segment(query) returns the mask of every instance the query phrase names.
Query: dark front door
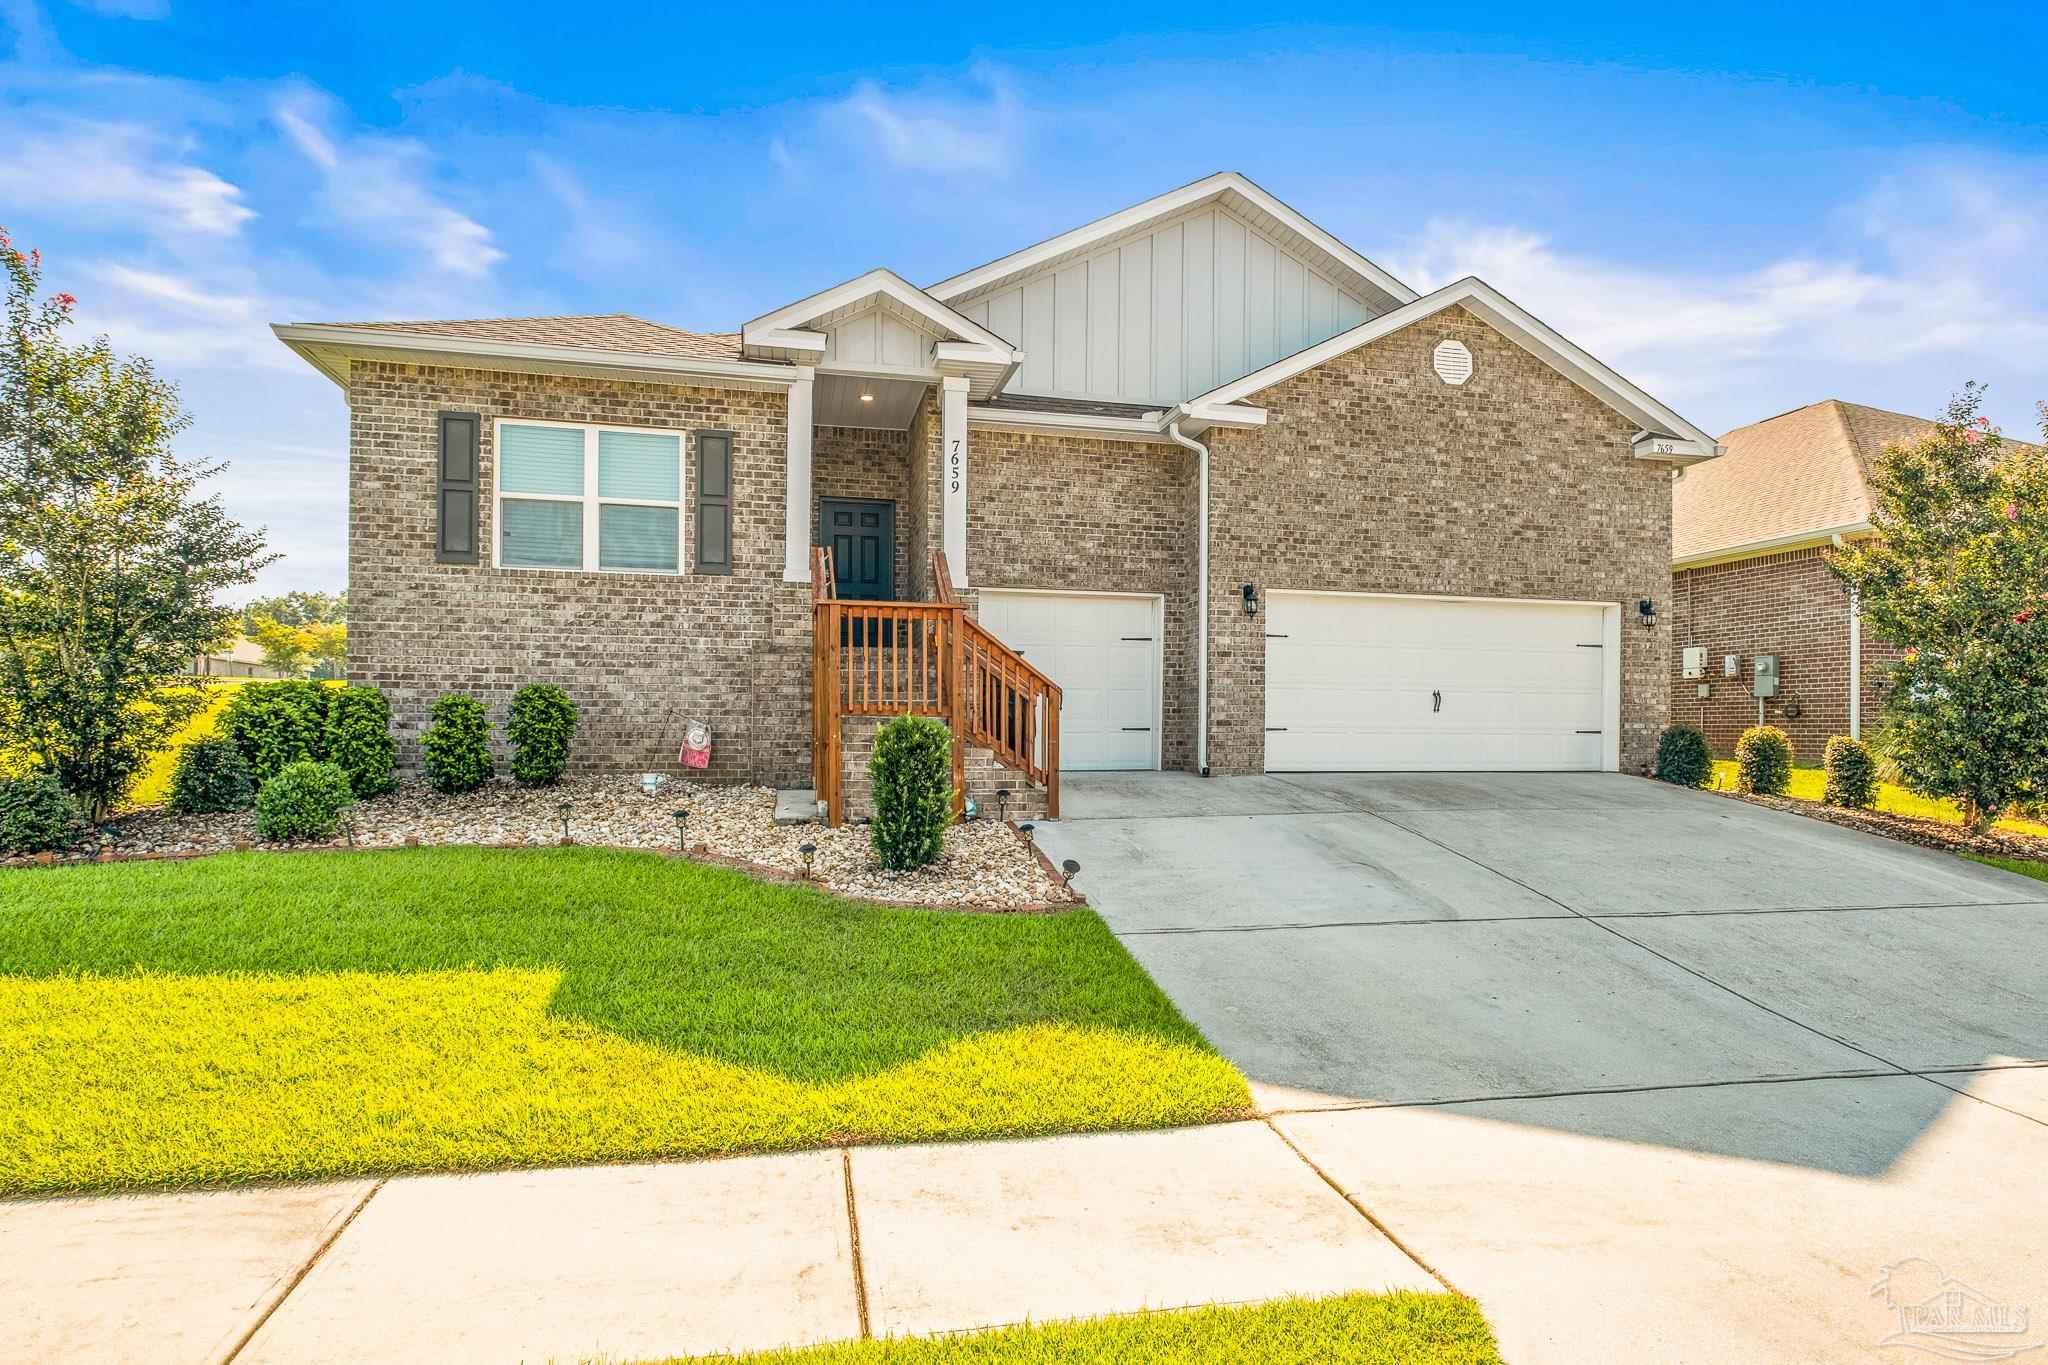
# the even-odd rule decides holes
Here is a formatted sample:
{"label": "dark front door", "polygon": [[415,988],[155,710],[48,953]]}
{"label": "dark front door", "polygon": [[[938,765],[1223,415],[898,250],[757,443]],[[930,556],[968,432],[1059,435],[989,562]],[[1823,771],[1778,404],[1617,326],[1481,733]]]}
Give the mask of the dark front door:
{"label": "dark front door", "polygon": [[897,595],[895,577],[895,506],[893,502],[829,498],[820,500],[820,543],[831,548],[839,598],[847,599],[895,601]]}

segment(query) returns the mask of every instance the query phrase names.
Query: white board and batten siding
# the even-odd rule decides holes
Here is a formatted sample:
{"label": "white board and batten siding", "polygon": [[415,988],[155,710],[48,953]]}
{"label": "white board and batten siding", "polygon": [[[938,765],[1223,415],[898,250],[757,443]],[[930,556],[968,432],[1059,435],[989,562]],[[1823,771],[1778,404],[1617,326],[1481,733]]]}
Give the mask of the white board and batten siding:
{"label": "white board and batten siding", "polygon": [[829,366],[880,366],[921,370],[931,366],[935,335],[910,324],[894,312],[877,307],[831,325],[826,330],[826,348],[822,364]]}
{"label": "white board and batten siding", "polygon": [[1372,315],[1365,302],[1324,271],[1227,210],[1211,205],[1076,260],[1049,266],[1036,275],[956,304],[962,313],[1024,351],[1022,367],[1007,388],[1014,393],[1168,405],[1196,395],[1359,324]]}
{"label": "white board and batten siding", "polygon": [[1618,770],[1620,610],[1616,604],[1273,591],[1266,604],[1266,708],[1265,767],[1267,771],[1427,771]]}

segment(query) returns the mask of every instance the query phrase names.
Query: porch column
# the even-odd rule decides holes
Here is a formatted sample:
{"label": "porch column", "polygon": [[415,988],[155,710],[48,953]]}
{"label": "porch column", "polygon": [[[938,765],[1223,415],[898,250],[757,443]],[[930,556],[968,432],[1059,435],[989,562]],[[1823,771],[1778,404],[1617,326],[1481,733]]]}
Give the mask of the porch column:
{"label": "porch column", "polygon": [[943,545],[955,588],[967,588],[969,577],[967,554],[967,492],[968,470],[967,411],[970,381],[963,377],[947,376],[942,381],[941,411],[942,441]]}
{"label": "porch column", "polygon": [[787,417],[785,582],[809,583],[810,579],[813,416],[814,368],[799,367],[797,380],[788,388]]}

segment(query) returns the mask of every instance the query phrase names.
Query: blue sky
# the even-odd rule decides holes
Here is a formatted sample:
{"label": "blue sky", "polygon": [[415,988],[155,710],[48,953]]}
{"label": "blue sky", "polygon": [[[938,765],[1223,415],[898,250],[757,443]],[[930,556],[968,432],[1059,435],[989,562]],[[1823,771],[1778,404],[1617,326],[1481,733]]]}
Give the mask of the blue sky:
{"label": "blue sky", "polygon": [[791,6],[641,7],[0,0],[0,223],[45,253],[48,286],[78,295],[82,320],[179,380],[196,421],[185,447],[231,463],[221,482],[231,506],[286,553],[264,587],[338,587],[345,577],[345,409],[339,392],[273,341],[270,322],[624,311],[699,330],[719,330],[879,264],[922,283],[1219,169],[1239,169],[1420,289],[1477,272],[1698,422],[1717,431],[1828,396],[1932,414],[1966,378],[1991,384],[1990,415],[2013,434],[2031,434],[2048,376],[2048,107],[2038,93],[2048,7],[1890,5],[1720,6],[1645,25],[1653,8],[1430,6],[1431,29],[1364,5],[1269,24],[1244,10],[1123,5],[802,10]]}

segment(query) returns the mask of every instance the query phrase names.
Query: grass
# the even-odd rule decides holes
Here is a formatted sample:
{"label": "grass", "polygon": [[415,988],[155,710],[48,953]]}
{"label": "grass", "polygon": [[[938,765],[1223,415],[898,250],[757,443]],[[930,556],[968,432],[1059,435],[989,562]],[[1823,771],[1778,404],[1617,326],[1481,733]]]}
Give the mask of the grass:
{"label": "grass", "polygon": [[1369,1365],[1499,1365],[1501,1358],[1488,1325],[1473,1301],[1455,1295],[1402,1292],[1287,1300],[1253,1307],[1214,1307],[1049,1325],[1021,1326],[970,1334],[853,1343],[752,1354],[738,1358],[747,1365],[1059,1365],[1315,1365],[1338,1361]]}
{"label": "grass", "polygon": [[1963,853],[1964,858],[2038,880],[2048,881],[2048,861],[2015,858],[1969,853]]}
{"label": "grass", "polygon": [[[1963,823],[1960,809],[1952,802],[1921,797],[1895,784],[1879,783],[1875,809],[1886,814],[1958,825]],[[1793,768],[1787,795],[1793,799],[1815,802],[1822,801],[1826,780],[1825,769],[1816,768]],[[1996,829],[2048,838],[2048,825],[2009,817],[1996,822]],[[1732,790],[1737,784],[1737,764],[1724,759],[1714,764],[1716,786]]]}
{"label": "grass", "polygon": [[653,854],[583,849],[512,850],[443,848],[364,853],[240,854],[197,860],[22,870],[0,875],[0,1193],[188,1185],[786,1149],[836,1142],[947,1139],[1201,1122],[1249,1105],[1244,1079],[1208,1047],[1091,911],[1029,917],[949,914],[868,906]]}

